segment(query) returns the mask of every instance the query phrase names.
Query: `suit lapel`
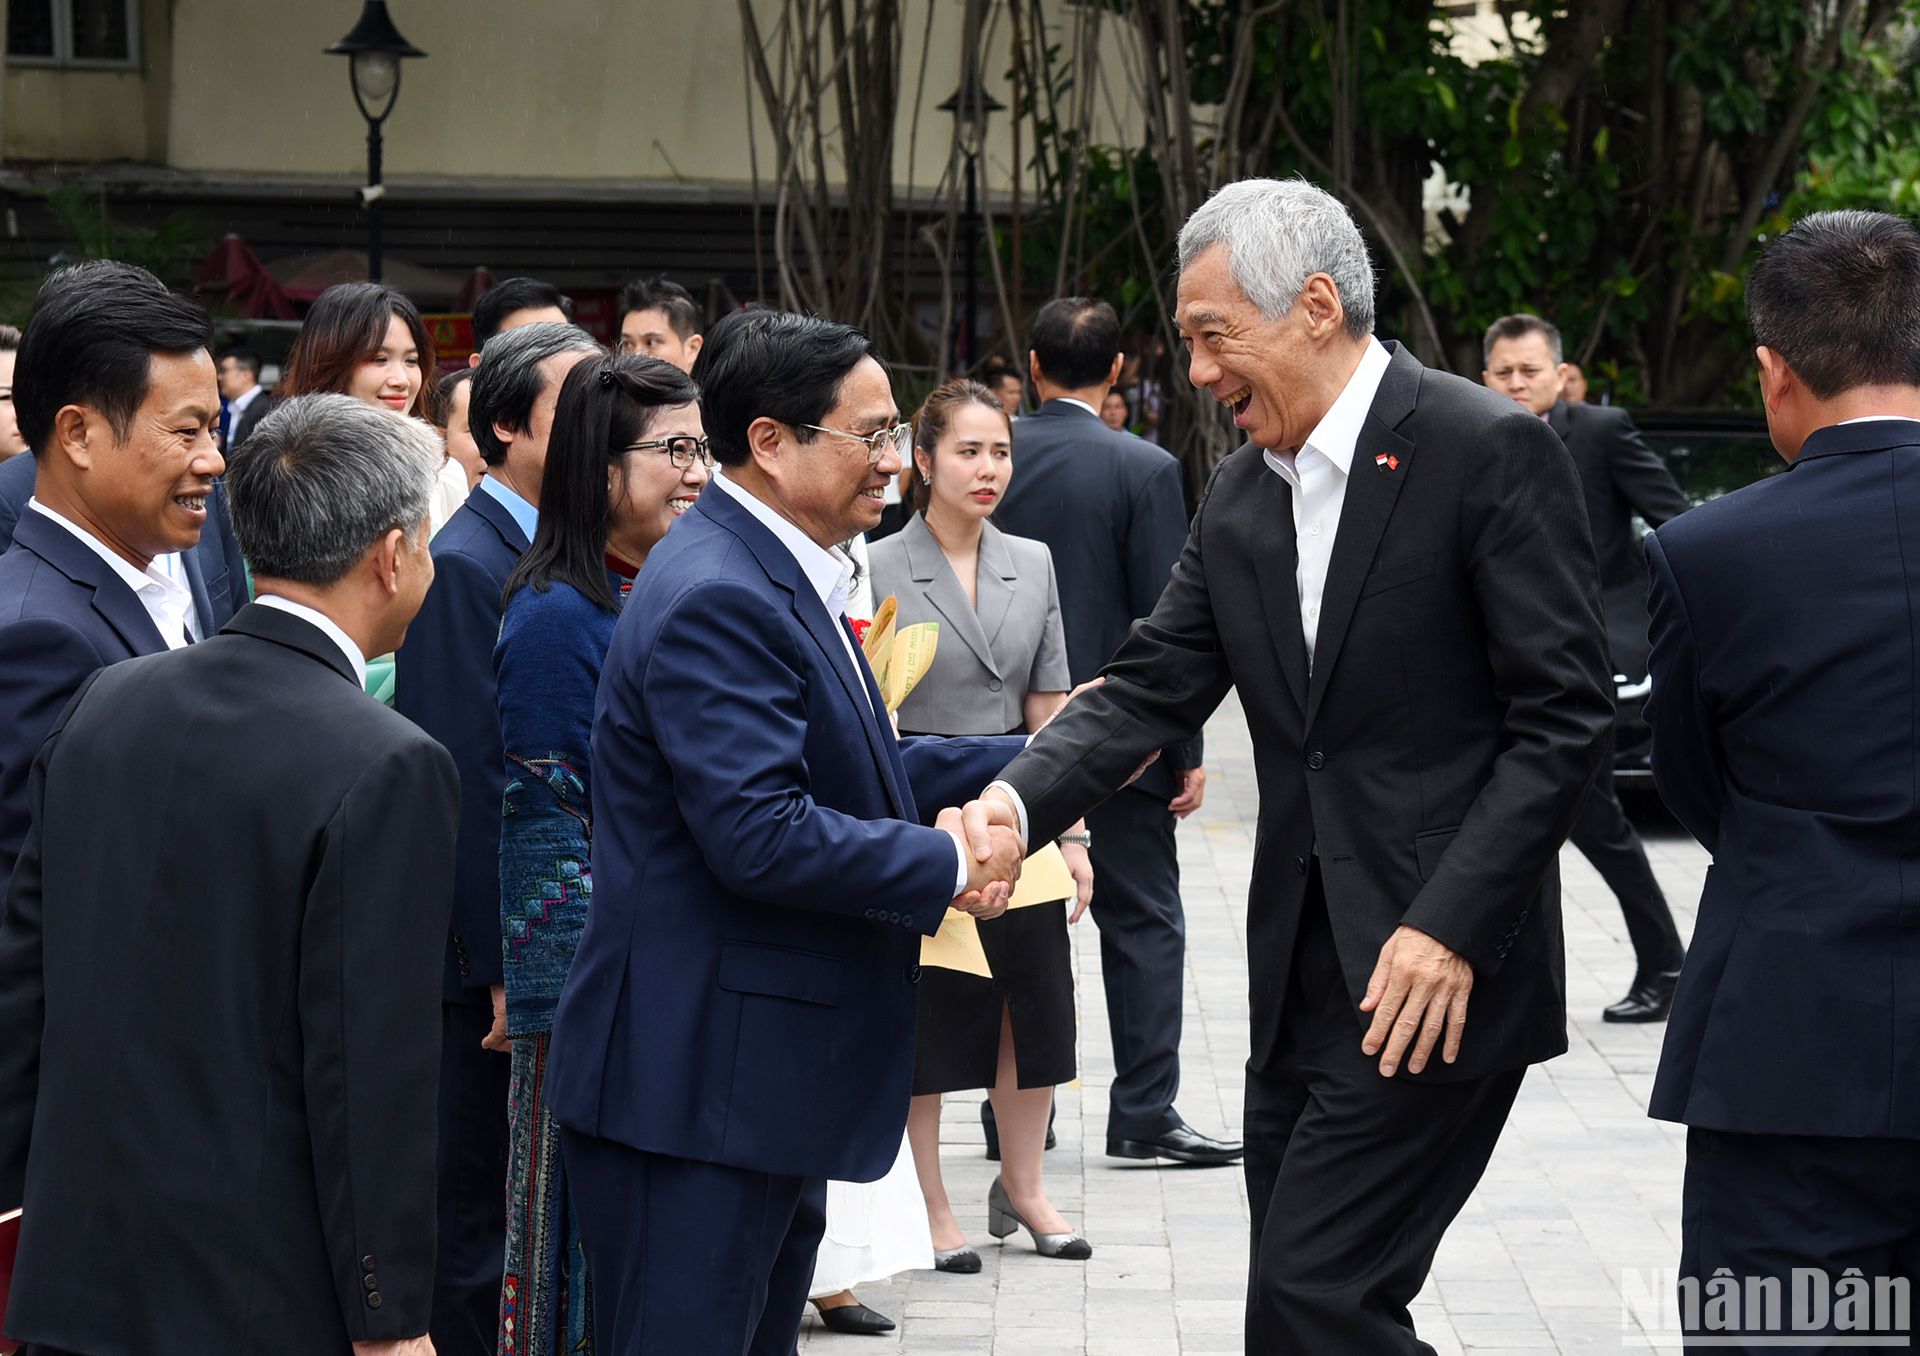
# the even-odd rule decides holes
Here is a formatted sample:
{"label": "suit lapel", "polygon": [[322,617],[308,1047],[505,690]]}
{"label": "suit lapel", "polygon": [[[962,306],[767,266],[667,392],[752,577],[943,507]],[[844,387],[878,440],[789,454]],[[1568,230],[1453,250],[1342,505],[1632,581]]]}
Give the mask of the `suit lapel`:
{"label": "suit lapel", "polygon": [[[976,616],[989,647],[997,640],[1012,607],[1018,573],[1002,534],[989,522],[984,528],[980,547],[976,586]],[[990,664],[996,673],[998,667]]]}
{"label": "suit lapel", "polygon": [[[919,584],[928,603],[944,617],[948,627],[973,653],[982,665],[996,677],[1001,677],[994,662],[988,635],[974,606],[970,604],[943,551],[920,515],[915,514],[902,533],[911,577]],[[987,574],[984,540],[975,591],[980,592]]]}
{"label": "suit lapel", "polygon": [[794,615],[816,644],[853,706],[897,815],[909,818],[912,802],[904,790],[904,773],[890,726],[883,732],[879,725],[884,709],[869,673],[856,674],[839,634],[844,621],[830,617],[792,553],[760,522],[724,490],[711,490],[700,496],[690,512],[707,517],[742,541],[774,585],[792,596]]}
{"label": "suit lapel", "polygon": [[169,648],[152,619],[133,591],[104,561],[62,525],[30,508],[23,510],[15,529],[15,539],[75,583],[91,589],[91,607],[106,621],[133,655],[145,655]]}
{"label": "suit lapel", "polygon": [[[203,638],[212,635],[215,630],[210,593],[198,546],[194,550],[181,553],[183,570],[199,625],[199,633]],[[203,529],[203,542],[207,538]]]}
{"label": "suit lapel", "polygon": [[470,494],[467,504],[489,523],[507,546],[517,555],[524,554],[531,544],[509,509],[482,486],[477,486]]}
{"label": "suit lapel", "polygon": [[[1394,429],[1413,409],[1422,370],[1417,361],[1396,345],[1356,445],[1323,594],[1305,713],[1306,726],[1310,729],[1335,666],[1363,586],[1403,484],[1411,472],[1414,445]],[[1398,466],[1381,466],[1374,459],[1384,453],[1392,458]]]}
{"label": "suit lapel", "polygon": [[1308,680],[1304,635],[1300,615],[1297,540],[1293,526],[1291,490],[1278,474],[1262,465],[1253,498],[1256,527],[1249,539],[1253,542],[1258,588],[1279,663],[1296,703],[1304,712],[1307,704]]}
{"label": "suit lapel", "polygon": [[882,733],[878,722],[884,706],[863,658],[859,664],[861,672],[856,674],[839,635],[846,623],[830,617],[816,594],[804,581],[794,592],[796,616],[806,628],[853,703],[897,815],[907,817],[907,802],[894,768],[897,751],[886,748],[894,740],[890,730]]}

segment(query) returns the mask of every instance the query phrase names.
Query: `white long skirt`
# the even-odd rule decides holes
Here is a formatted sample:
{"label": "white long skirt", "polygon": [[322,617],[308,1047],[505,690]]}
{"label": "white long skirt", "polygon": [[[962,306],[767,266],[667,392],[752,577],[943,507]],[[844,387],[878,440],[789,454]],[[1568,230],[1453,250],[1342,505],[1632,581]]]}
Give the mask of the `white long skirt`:
{"label": "white long skirt", "polygon": [[821,1298],[908,1270],[932,1268],[933,1254],[926,1210],[908,1145],[904,1139],[896,1161],[886,1177],[869,1184],[828,1182],[825,1233],[818,1251],[810,1297]]}

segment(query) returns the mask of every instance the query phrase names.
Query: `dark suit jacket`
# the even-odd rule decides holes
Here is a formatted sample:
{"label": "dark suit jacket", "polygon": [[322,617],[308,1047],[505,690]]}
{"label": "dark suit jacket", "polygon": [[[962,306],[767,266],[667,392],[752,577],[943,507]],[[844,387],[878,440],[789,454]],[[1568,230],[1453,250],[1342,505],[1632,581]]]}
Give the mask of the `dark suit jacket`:
{"label": "dark suit jacket", "polygon": [[[1004,532],[1041,541],[1049,547],[1056,571],[1073,685],[1095,678],[1124,641],[1135,622],[1149,614],[1161,596],[1186,539],[1188,520],[1179,463],[1166,451],[1130,433],[1114,431],[1095,415],[1063,400],[1051,400],[1013,424],[1014,476],[993,521]],[[1169,799],[1176,793],[1175,772],[1201,764],[1204,748],[1198,737],[1171,748],[1136,784],[1137,789]]]}
{"label": "dark suit jacket", "polygon": [[226,450],[231,451],[239,449],[260,423],[279,403],[278,397],[272,392],[264,391],[253,399],[242,413],[234,429]]}
{"label": "dark suit jacket", "polygon": [[927,825],[938,809],[978,793],[1021,745],[1005,738],[895,740],[865,662],[855,665],[792,554],[741,505],[710,488],[651,554],[618,623],[603,670],[592,739],[594,900],[557,1009],[547,1082],[548,1102],[562,1126],[651,1152],[775,1174],[869,1182],[895,1163],[909,1102],[921,936],[935,933],[953,895],[958,864],[953,838]]}
{"label": "dark suit jacket", "polygon": [[[340,1356],[351,1341],[415,1336],[427,1330],[435,1252],[435,1107],[439,1052],[438,962],[449,904],[456,784],[445,752],[356,687],[347,660],[307,621],[250,606],[213,640],[101,670],[62,717],[34,767],[32,828],[0,933],[0,1199],[26,1208],[6,1331],[59,1349],[92,1353],[263,1352]],[[206,846],[212,823],[222,825],[217,851]]]}
{"label": "dark suit jacket", "polygon": [[59,715],[89,675],[103,666],[168,648],[146,610],[128,585],[97,555],[62,526],[39,513],[29,513],[18,523],[13,544],[0,558],[0,893],[4,891],[26,837],[29,819],[27,785],[33,759]]}
{"label": "dark suit jacket", "polygon": [[395,660],[394,708],[440,742],[453,757],[461,779],[460,829],[452,923],[447,951],[444,996],[450,1001],[485,1002],[487,987],[503,983],[498,861],[505,764],[492,658],[504,610],[503,595],[507,577],[530,544],[505,506],[479,486],[431,542],[436,579]]}
{"label": "dark suit jacket", "polygon": [[[246,567],[232,529],[223,485],[217,480],[208,503],[208,515],[198,547],[182,556],[184,578],[193,597],[197,621],[202,637],[215,635],[249,598]],[[24,454],[0,462],[0,552],[10,545],[18,518],[25,512],[35,484],[34,457]]]}
{"label": "dark suit jacket", "polygon": [[1631,519],[1637,513],[1655,528],[1686,511],[1690,503],[1664,462],[1641,437],[1627,412],[1619,407],[1561,401],[1548,413],[1548,422],[1568,448],[1580,476],[1599,573],[1602,605],[1614,671],[1637,681],[1647,673],[1647,572],[1645,553]]}
{"label": "dark suit jacket", "polygon": [[1657,784],[1668,805],[1713,855],[1667,1032],[1650,1108],[1656,1117],[1708,1128],[1762,1134],[1920,1138],[1920,875],[1914,868],[1920,825],[1914,638],[1920,622],[1920,436],[1920,422],[1901,420],[1829,427],[1811,436],[1791,470],[1695,508],[1650,537],[1653,684],[1647,708]]}
{"label": "dark suit jacket", "polygon": [[1395,344],[1359,440],[1326,580],[1311,678],[1300,623],[1289,488],[1251,445],[1231,454],[1216,472],[1166,594],[1107,667],[1108,683],[1073,702],[1005,773],[1029,808],[1033,841],[1046,841],[1118,785],[1149,750],[1192,734],[1237,683],[1253,736],[1261,809],[1247,922],[1256,1062],[1279,1019],[1310,863],[1316,855],[1358,1039],[1368,1020],[1357,1008],[1384,941],[1403,922],[1434,936],[1474,965],[1471,1011],[1459,1063],[1430,1065],[1423,1079],[1471,1078],[1550,1057],[1566,1049],[1558,853],[1598,764],[1613,712],[1587,531],[1570,458],[1541,421],[1493,392],[1423,367]]}

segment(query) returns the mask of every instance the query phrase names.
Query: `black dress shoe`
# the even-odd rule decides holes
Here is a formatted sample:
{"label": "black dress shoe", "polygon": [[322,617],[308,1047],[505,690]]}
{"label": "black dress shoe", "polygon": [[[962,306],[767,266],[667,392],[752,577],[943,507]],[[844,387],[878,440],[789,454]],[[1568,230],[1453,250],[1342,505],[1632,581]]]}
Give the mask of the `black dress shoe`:
{"label": "black dress shoe", "polygon": [[[985,1157],[990,1161],[998,1162],[1001,1158],[997,1124],[990,1100],[982,1100],[980,1114],[986,1148]],[[1052,1150],[1058,1145],[1054,1127],[1054,1118],[1057,1113],[1057,1103],[1051,1110],[1046,1138],[1043,1146],[1044,1150]]]}
{"label": "black dress shoe", "polygon": [[1109,1157],[1133,1159],[1166,1159],[1195,1165],[1216,1166],[1232,1164],[1244,1156],[1241,1142],[1217,1139],[1204,1135],[1182,1123],[1153,1138],[1109,1138],[1106,1152]]}
{"label": "black dress shoe", "polygon": [[816,1307],[821,1323],[829,1330],[840,1333],[859,1335],[878,1335],[895,1330],[894,1321],[862,1304],[855,1304],[826,1308]]}
{"label": "black dress shoe", "polygon": [[1626,997],[1603,1010],[1603,1020],[1612,1023],[1645,1023],[1665,1021],[1669,1014],[1681,968],[1677,965],[1670,969],[1650,974],[1638,972]]}

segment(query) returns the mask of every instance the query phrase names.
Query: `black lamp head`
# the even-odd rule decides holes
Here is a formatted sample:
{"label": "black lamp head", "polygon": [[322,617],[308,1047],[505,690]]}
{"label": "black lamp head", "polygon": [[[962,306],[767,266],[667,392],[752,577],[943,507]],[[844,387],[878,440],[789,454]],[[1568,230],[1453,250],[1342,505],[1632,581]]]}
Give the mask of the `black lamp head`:
{"label": "black lamp head", "polygon": [[392,22],[385,0],[366,0],[356,24],[346,36],[325,49],[327,54],[349,56],[351,81],[357,104],[369,122],[377,123],[385,119],[397,94],[401,60],[426,56],[403,37]]}

